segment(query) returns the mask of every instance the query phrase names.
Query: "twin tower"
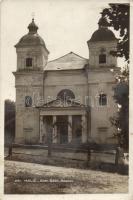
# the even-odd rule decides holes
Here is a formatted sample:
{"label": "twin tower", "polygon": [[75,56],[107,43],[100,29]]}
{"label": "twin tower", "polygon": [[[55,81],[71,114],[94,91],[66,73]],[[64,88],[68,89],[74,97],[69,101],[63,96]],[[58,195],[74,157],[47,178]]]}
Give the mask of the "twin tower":
{"label": "twin tower", "polygon": [[[17,71],[38,70],[44,70],[46,65],[47,65],[49,52],[47,48],[46,47],[44,40],[40,37],[37,31],[38,31],[38,27],[35,23],[33,18],[32,21],[29,25],[28,27],[29,31],[28,34],[24,35],[15,46],[16,47],[17,57]],[[117,61],[116,57],[113,57],[110,52],[116,50],[117,46],[117,40],[114,34],[111,30],[108,29],[107,22],[105,18],[101,18],[98,23],[99,27],[92,35],[91,39],[87,42],[89,50],[89,64],[88,62],[89,67],[93,68],[102,67],[116,67],[117,65]]]}

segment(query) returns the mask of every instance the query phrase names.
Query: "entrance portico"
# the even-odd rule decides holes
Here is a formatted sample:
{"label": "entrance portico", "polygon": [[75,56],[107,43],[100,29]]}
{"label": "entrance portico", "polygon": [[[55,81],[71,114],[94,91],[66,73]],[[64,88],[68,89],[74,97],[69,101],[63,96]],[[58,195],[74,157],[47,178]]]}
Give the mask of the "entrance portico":
{"label": "entrance portico", "polygon": [[40,111],[40,143],[42,143],[47,144],[48,140],[48,137],[52,137],[51,138],[52,143],[59,144],[79,143],[86,143],[87,141],[88,136],[87,127],[87,114],[85,109],[83,108],[80,109],[80,110],[76,108],[75,109],[65,108],[59,109],[59,108],[55,110],[56,109],[47,108],[43,109],[43,107]]}

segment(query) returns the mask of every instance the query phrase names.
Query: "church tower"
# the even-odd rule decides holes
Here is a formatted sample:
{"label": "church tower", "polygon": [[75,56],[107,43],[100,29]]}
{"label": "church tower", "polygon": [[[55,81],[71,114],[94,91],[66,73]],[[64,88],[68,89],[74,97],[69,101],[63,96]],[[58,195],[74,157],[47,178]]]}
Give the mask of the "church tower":
{"label": "church tower", "polygon": [[15,46],[16,47],[17,57],[17,71],[28,70],[43,70],[45,67],[47,63],[48,57],[49,52],[46,47],[44,41],[39,35],[37,32],[38,28],[38,27],[35,23],[33,18],[32,21],[29,25],[28,27],[29,31],[28,34],[24,35]]}
{"label": "church tower", "polygon": [[115,51],[117,47],[117,40],[113,32],[109,29],[108,28],[108,23],[104,17],[101,17],[98,23],[99,27],[92,35],[91,39],[88,41],[87,42],[89,50],[89,61],[90,67],[96,67],[94,68],[101,67],[116,67],[117,65],[117,58],[111,55],[111,51]]}
{"label": "church tower", "polygon": [[49,52],[46,47],[44,40],[40,37],[37,31],[38,31],[38,27],[35,23],[33,18],[32,21],[29,25],[28,28],[29,32],[21,38],[17,44],[15,45],[17,56],[17,68],[16,72],[14,72],[15,77],[16,97],[16,131],[15,142],[20,143],[38,143],[39,141],[39,112],[36,108],[36,106],[43,97],[44,85],[43,86],[44,74],[44,69],[46,65],[48,60],[48,56]]}
{"label": "church tower", "polygon": [[104,17],[101,17],[98,23],[98,28],[92,35],[89,41],[87,41],[88,46],[89,50],[89,62],[87,70],[88,78],[88,89],[89,103],[91,115],[91,123],[90,121],[91,131],[90,136],[91,136],[93,140],[99,143],[116,143],[116,139],[114,138],[112,134],[114,131],[109,119],[117,112],[117,106],[115,102],[113,97],[114,95],[114,91],[113,89],[116,83],[115,75],[119,73],[119,69],[117,66],[117,57],[114,56],[110,53],[117,50],[117,39],[114,34],[108,27],[108,23]]}

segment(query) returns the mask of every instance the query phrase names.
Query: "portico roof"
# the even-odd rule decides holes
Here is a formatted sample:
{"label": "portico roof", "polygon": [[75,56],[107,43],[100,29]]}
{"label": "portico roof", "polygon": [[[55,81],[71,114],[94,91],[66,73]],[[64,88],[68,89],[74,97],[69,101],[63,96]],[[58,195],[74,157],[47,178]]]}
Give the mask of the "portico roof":
{"label": "portico roof", "polygon": [[82,69],[84,68],[87,63],[88,65],[88,59],[82,57],[72,52],[69,53],[61,57],[51,61],[50,60],[46,66],[45,71],[60,70],[69,70],[78,69]]}

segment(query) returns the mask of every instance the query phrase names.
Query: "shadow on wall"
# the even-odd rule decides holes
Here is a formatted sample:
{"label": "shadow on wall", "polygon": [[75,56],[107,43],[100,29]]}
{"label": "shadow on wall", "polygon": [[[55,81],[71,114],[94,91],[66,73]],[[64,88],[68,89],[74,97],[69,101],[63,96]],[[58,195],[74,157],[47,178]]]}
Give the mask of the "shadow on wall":
{"label": "shadow on wall", "polygon": [[15,137],[15,102],[7,99],[6,101],[5,99],[4,115],[4,143],[5,147],[7,147],[11,145],[14,141]]}

